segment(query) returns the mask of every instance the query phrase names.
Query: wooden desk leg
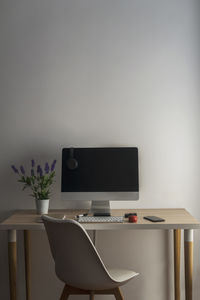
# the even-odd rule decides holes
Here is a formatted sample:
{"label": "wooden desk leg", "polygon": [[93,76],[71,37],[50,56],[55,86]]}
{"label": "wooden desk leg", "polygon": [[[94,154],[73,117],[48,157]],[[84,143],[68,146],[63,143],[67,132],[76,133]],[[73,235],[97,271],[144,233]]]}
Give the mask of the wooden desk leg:
{"label": "wooden desk leg", "polygon": [[92,290],[90,293],[90,300],[94,300],[94,292]]}
{"label": "wooden desk leg", "polygon": [[17,260],[16,237],[16,230],[8,230],[8,251],[9,269],[9,276],[10,294],[10,300],[15,300],[17,299],[16,288],[16,274]]}
{"label": "wooden desk leg", "polygon": [[191,229],[189,230],[184,230],[184,241],[185,259],[185,299],[188,300],[192,300],[192,284],[193,266],[193,230]]}
{"label": "wooden desk leg", "polygon": [[24,247],[25,265],[25,273],[26,291],[26,300],[30,300],[31,299],[30,290],[30,231],[26,230],[24,230]]}
{"label": "wooden desk leg", "polygon": [[174,277],[175,295],[175,300],[179,300],[181,299],[180,294],[180,261],[181,243],[181,229],[177,229],[175,230],[174,231]]}

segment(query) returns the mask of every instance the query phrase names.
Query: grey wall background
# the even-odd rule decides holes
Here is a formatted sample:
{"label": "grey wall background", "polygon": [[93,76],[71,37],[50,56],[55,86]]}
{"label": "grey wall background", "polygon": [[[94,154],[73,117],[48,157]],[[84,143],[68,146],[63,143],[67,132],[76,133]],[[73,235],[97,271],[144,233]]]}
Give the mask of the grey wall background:
{"label": "grey wall background", "polygon": [[[1,102],[0,117],[1,148],[0,163],[1,186],[0,217],[1,221],[15,209],[34,208],[34,203],[27,193],[23,193],[10,168],[12,163],[29,165],[30,159],[34,158],[43,163],[54,158],[58,159],[56,184],[51,199],[51,208],[70,207],[74,204],[60,200],[60,175],[61,147],[66,146],[138,146],[140,153],[140,183],[141,189],[140,202],[112,203],[112,207],[186,207],[195,217],[200,218],[199,189],[200,162],[199,108],[199,0],[189,0],[150,0],[59,0],[55,1],[47,0],[0,0],[0,98]],[[140,277],[122,288],[126,299],[144,300],[148,299],[165,300],[173,299],[173,266],[172,233],[144,231],[145,232],[100,232],[97,238],[97,247],[107,264],[122,267],[129,267],[141,273]],[[56,278],[45,234],[32,232],[32,300],[58,299],[63,285]],[[2,299],[9,299],[7,259],[7,233],[0,232],[0,286]],[[194,266],[194,300],[200,299],[199,280],[200,276],[199,245],[199,233],[195,231]],[[24,250],[20,244],[18,253],[20,264],[18,269],[19,299],[25,299],[23,285],[24,276],[22,256]],[[184,279],[182,275],[182,300]],[[17,238],[22,242],[22,233]],[[111,297],[100,297],[96,299],[107,299]]]}

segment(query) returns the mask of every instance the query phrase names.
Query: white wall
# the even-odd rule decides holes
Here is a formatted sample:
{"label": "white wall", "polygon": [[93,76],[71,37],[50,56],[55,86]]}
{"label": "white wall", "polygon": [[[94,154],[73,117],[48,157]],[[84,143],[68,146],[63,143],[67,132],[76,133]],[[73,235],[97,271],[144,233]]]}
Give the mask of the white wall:
{"label": "white wall", "polygon": [[[51,208],[59,208],[71,205],[59,199],[61,150],[63,146],[138,146],[140,153],[140,180],[141,192],[140,201],[136,203],[125,203],[126,207],[186,207],[195,217],[200,218],[199,189],[200,162],[199,117],[199,92],[198,88],[199,72],[199,0],[189,0],[70,0],[20,0],[16,1],[0,0],[0,93],[1,107],[0,111],[1,153],[0,158],[1,186],[0,219],[4,218],[13,210],[23,208],[34,208],[34,203],[27,193],[21,193],[21,188],[10,168],[11,163],[28,165],[33,157],[42,162],[53,159],[58,159],[56,185],[51,200]],[[142,274],[139,278],[122,288],[126,299],[144,300],[148,299],[161,300],[173,299],[173,268],[172,233],[144,231],[146,232],[102,232],[98,234],[97,246],[105,261],[112,265],[132,268]],[[58,299],[63,285],[55,278],[52,260],[44,233],[32,232],[32,300]],[[7,262],[6,233],[0,232],[0,286],[2,299],[9,299]],[[196,242],[194,251],[195,265],[194,300],[200,299],[199,280],[200,276],[199,247],[199,234],[195,233]],[[19,246],[19,300],[24,299],[23,278],[22,246]],[[113,207],[123,207],[123,203],[117,204],[113,203]],[[100,297],[96,299],[108,299],[109,297]],[[182,300],[183,296],[183,277],[182,279]],[[19,234],[20,242],[23,237]]]}

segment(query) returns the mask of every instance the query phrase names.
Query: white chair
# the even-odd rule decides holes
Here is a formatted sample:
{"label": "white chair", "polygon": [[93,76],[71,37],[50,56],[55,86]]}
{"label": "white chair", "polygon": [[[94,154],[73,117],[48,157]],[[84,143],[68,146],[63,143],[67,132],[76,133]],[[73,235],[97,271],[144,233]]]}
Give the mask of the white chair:
{"label": "white chair", "polygon": [[55,262],[55,271],[59,279],[65,283],[65,286],[61,296],[60,300],[67,300],[70,294],[90,294],[90,300],[94,300],[94,294],[113,294],[117,300],[123,300],[119,287],[119,286],[123,285],[138,274],[131,270],[115,269],[107,269],[105,266],[91,240],[84,228],[76,221],[67,219],[63,220],[44,215],[42,217],[48,237],[53,258]]}

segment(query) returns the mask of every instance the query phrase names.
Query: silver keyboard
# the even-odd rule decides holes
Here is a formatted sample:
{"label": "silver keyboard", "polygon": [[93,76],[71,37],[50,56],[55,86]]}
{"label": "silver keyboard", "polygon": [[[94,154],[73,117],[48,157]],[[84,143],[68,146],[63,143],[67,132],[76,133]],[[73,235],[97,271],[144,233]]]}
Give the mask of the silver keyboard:
{"label": "silver keyboard", "polygon": [[78,218],[78,222],[83,223],[105,223],[103,222],[110,223],[119,223],[123,222],[123,217],[121,216],[82,216]]}

